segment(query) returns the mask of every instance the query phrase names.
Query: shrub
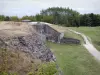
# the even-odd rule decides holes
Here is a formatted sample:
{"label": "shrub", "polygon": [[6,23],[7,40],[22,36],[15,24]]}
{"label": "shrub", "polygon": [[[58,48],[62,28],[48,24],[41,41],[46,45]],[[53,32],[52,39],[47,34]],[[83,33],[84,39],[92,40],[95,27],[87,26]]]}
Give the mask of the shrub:
{"label": "shrub", "polygon": [[[36,64],[35,60],[29,60],[30,58],[25,55],[24,54],[26,53],[18,52],[16,52],[12,50],[2,49],[0,49],[0,75],[52,75],[56,73],[57,71],[56,64],[53,62],[45,62],[45,63],[37,61],[37,62]],[[26,60],[23,60],[23,56],[24,58]],[[34,61],[34,63],[32,62],[30,61]],[[20,57],[19,54],[19,53],[20,53]],[[31,62],[26,62],[29,61]],[[25,65],[22,65],[23,64]]]}
{"label": "shrub", "polygon": [[38,66],[38,70],[36,72],[32,71],[34,72],[29,72],[28,75],[54,75],[57,71],[56,64],[53,62],[47,62],[49,63],[44,63]]}

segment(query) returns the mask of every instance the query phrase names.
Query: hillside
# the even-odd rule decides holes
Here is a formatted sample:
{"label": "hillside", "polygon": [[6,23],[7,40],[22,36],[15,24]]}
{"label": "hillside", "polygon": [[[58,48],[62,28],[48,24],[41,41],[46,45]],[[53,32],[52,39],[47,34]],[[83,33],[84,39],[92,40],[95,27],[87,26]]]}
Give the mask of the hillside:
{"label": "hillside", "polygon": [[[65,34],[65,37],[76,38],[81,40],[81,44],[80,45],[68,44],[59,44],[48,42],[47,43],[48,45],[52,50],[56,57],[57,61],[57,63],[58,63],[60,67],[63,72],[64,75],[99,75],[100,73],[99,68],[100,70],[100,61],[99,63],[97,59],[96,61],[96,58],[83,46],[85,43],[83,38],[81,38],[83,37],[79,35],[74,33],[74,32],[69,31],[69,29],[71,29],[75,30],[79,32],[83,32],[84,30],[84,34],[88,35],[86,36],[90,35],[96,37],[95,39],[96,40],[100,41],[97,39],[96,38],[99,38],[99,36],[97,37],[94,33],[93,35],[94,31],[93,32],[92,34],[92,27],[81,27],[77,28],[73,27],[68,28],[70,27],[65,27],[57,26],[57,29],[63,29]],[[56,24],[55,26],[51,26],[55,28],[56,28]],[[95,32],[97,35],[99,35],[99,33]],[[92,39],[90,40],[89,38],[89,41],[93,40],[92,41],[94,40]],[[95,30],[95,31],[99,31],[100,30]],[[99,27],[96,28],[99,29]],[[86,28],[87,29],[83,29],[85,28]],[[92,50],[91,47],[90,49]],[[93,28],[94,30],[94,26]],[[100,54],[99,52],[98,54]],[[98,56],[97,54],[96,56]],[[88,32],[89,31],[91,32]]]}
{"label": "hillside", "polygon": [[[0,58],[3,60],[0,60],[0,69],[1,73],[3,70],[4,72],[7,71],[9,73],[18,73],[18,75],[27,75],[28,72],[31,72],[33,62],[35,64],[36,64],[35,66],[39,64],[40,66],[43,63],[48,62],[46,63],[51,62],[55,60],[55,58],[53,54],[50,49],[46,46],[44,41],[40,38],[41,36],[40,34],[36,32],[36,31],[32,26],[27,23],[19,22],[0,22]],[[6,64],[8,66],[10,66],[8,68],[4,66],[4,67],[2,66]],[[53,66],[54,70],[56,67]],[[51,73],[50,69],[46,72],[50,71]],[[55,73],[55,70],[52,72]],[[33,70],[32,74],[34,72]],[[3,67],[4,69],[2,69]]]}
{"label": "hillside", "polygon": [[[84,48],[83,44],[85,44],[84,38],[82,38],[82,36],[76,34],[70,31],[71,28],[54,25],[47,23],[42,22],[40,23],[32,22],[34,23],[17,22],[13,22],[9,21],[11,22],[1,22],[0,25],[1,26],[0,31],[0,59],[3,59],[1,60],[0,61],[0,74],[3,75],[4,75],[4,73],[8,73],[8,74],[10,73],[18,75],[38,75],[42,73],[42,75],[54,75],[52,74],[61,75],[99,75],[100,73],[99,68],[100,70],[100,63],[85,49],[87,48]],[[75,31],[78,31],[78,28],[76,28],[77,30]],[[60,35],[65,34],[62,36]],[[78,43],[76,42],[79,41]],[[73,27],[72,29],[74,29]],[[63,39],[63,43],[62,41]],[[5,72],[3,73],[1,72]],[[80,31],[81,33],[81,30]],[[90,42],[90,39],[89,40]]]}

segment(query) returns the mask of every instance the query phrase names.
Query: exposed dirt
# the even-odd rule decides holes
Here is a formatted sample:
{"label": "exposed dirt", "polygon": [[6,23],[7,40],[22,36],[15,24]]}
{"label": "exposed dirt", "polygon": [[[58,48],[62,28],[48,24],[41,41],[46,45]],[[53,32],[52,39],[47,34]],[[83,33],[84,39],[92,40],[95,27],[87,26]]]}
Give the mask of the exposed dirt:
{"label": "exposed dirt", "polygon": [[25,35],[29,34],[29,29],[32,28],[28,25],[26,24],[28,23],[16,22],[0,22],[0,37],[4,36],[8,37],[6,36],[16,36]]}
{"label": "exposed dirt", "polygon": [[5,48],[9,49],[18,50],[24,51],[29,53],[33,58],[42,60],[43,61],[50,61],[54,60],[53,58],[53,54],[50,50],[45,44],[45,43],[41,38],[42,36],[38,33],[37,33],[33,27],[28,23],[24,22],[13,22],[11,21],[7,22],[3,21],[5,22],[0,22],[0,48]]}

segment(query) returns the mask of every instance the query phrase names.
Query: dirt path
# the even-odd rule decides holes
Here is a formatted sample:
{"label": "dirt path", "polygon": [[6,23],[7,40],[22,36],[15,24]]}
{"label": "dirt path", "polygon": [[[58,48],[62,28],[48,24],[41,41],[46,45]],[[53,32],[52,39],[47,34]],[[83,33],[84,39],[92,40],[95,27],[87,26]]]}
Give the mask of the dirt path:
{"label": "dirt path", "polygon": [[88,37],[82,33],[80,33],[70,29],[68,29],[69,31],[74,32],[74,33],[82,36],[85,42],[86,43],[82,45],[94,56],[97,60],[100,60],[100,53],[93,45],[88,39]]}

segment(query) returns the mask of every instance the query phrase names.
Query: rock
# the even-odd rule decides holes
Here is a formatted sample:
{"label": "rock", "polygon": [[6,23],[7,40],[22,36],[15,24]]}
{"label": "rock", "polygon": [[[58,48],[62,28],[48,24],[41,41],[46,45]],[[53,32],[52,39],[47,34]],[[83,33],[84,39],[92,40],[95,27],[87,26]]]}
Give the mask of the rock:
{"label": "rock", "polygon": [[44,36],[43,39],[45,36],[46,40],[57,43],[70,44],[80,44],[80,40],[72,38],[68,38],[64,37],[64,33],[62,33],[54,29],[47,24],[39,23],[35,24],[33,24],[34,29],[40,34],[42,35],[40,36]]}
{"label": "rock", "polygon": [[52,41],[53,42],[57,42],[55,43],[59,42],[59,41],[61,34],[61,33],[52,28],[46,24],[36,23],[38,24],[34,24],[32,25],[36,31],[40,34],[45,36],[46,40]]}
{"label": "rock", "polygon": [[80,40],[76,39],[63,37],[60,41],[60,43],[65,44],[80,44]]}
{"label": "rock", "polygon": [[[16,22],[14,23],[15,27],[11,27],[10,29],[3,30],[5,29],[1,30],[0,41],[0,48],[5,48],[13,50],[20,50],[27,53],[33,57],[31,58],[37,59],[41,59],[43,61],[49,61],[47,62],[52,61],[53,61],[56,59],[52,57],[54,56],[53,54],[49,48],[45,45],[45,40],[44,42],[41,38],[42,36],[38,33],[36,32],[32,26],[25,23],[24,24],[22,23],[18,23],[20,24],[20,28],[18,25],[16,27]],[[13,22],[9,23],[11,24]],[[10,28],[11,25],[9,25]],[[9,24],[8,22],[7,25]],[[8,33],[9,32],[11,33]]]}

